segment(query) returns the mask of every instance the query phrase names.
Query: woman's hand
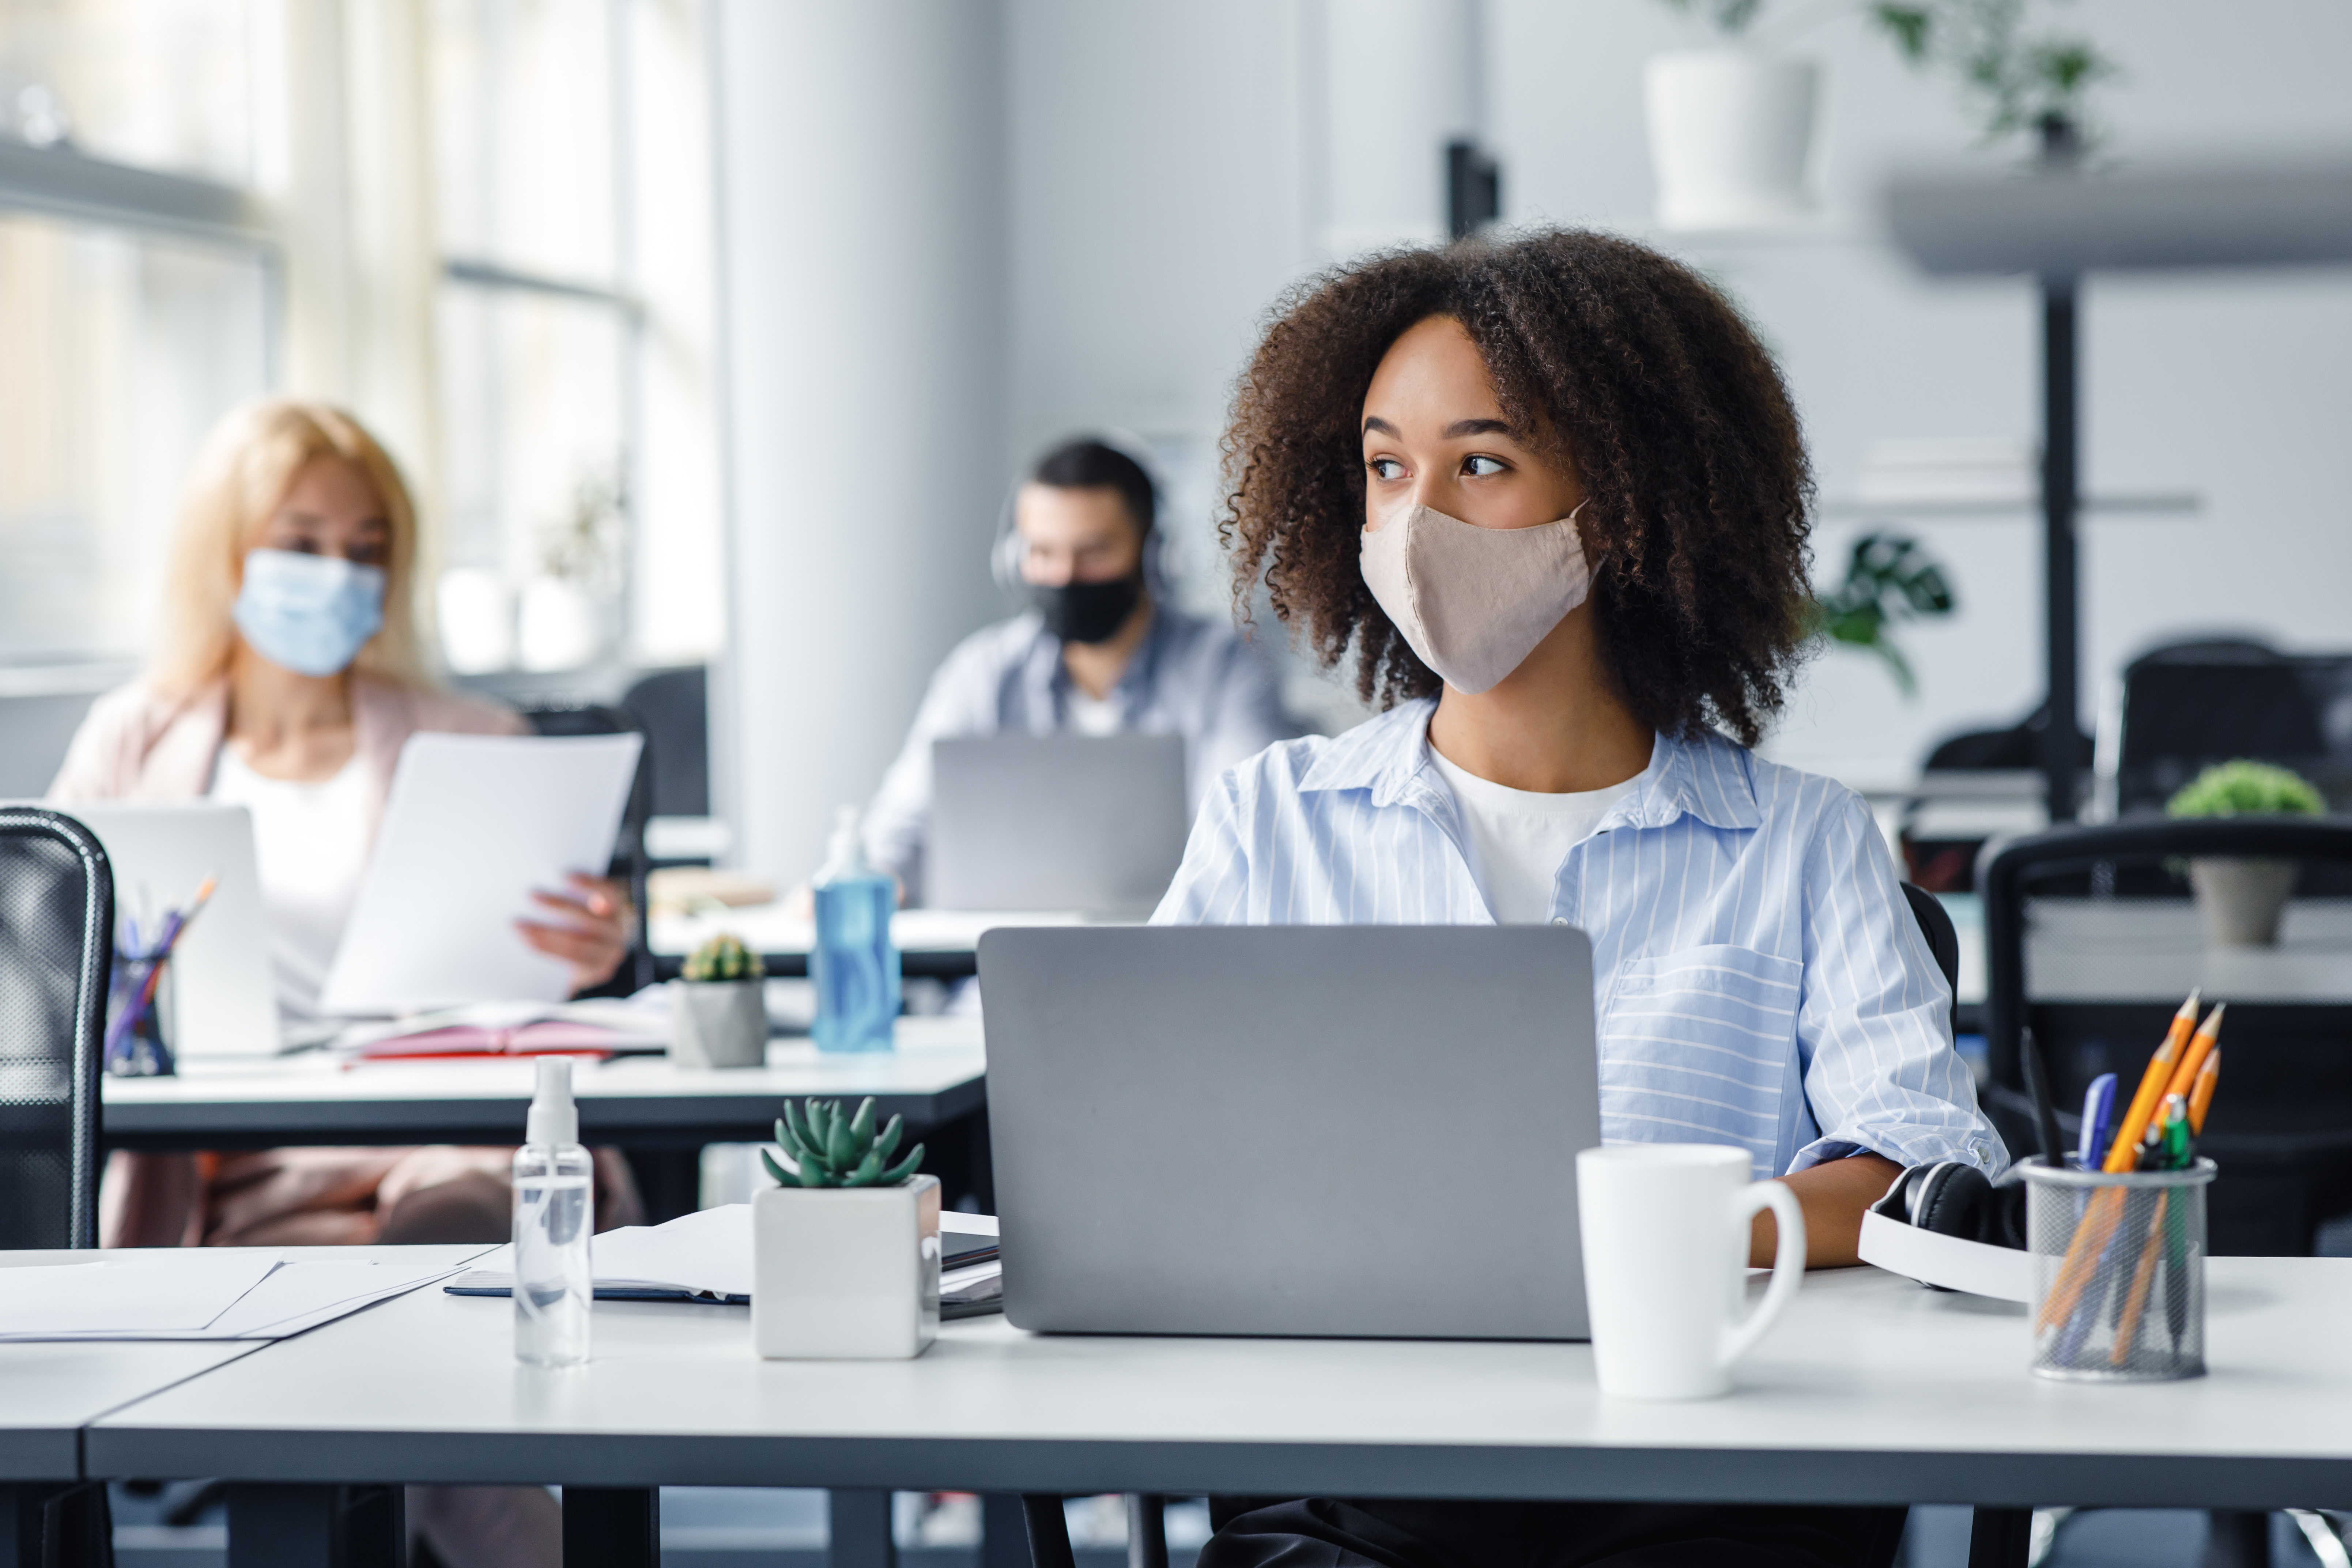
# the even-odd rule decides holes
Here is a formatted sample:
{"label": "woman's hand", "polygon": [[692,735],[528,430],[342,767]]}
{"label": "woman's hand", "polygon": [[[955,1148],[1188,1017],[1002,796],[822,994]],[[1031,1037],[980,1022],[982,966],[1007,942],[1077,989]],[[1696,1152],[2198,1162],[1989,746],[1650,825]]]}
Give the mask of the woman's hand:
{"label": "woman's hand", "polygon": [[519,920],[514,923],[525,941],[535,950],[564,962],[570,967],[574,994],[602,984],[613,976],[627,954],[635,915],[620,885],[613,880],[574,873],[569,877],[570,890],[562,894],[535,889],[533,900],[564,917],[561,922]]}

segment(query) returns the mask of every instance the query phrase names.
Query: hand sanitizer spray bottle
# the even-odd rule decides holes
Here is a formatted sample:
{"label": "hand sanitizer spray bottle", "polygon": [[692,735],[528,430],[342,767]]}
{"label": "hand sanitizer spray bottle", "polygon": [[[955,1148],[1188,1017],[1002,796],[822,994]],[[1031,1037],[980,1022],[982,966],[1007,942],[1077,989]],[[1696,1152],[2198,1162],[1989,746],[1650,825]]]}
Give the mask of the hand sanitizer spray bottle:
{"label": "hand sanitizer spray bottle", "polygon": [[856,807],[840,807],[824,866],[814,879],[815,942],[812,964],[818,1005],[812,1032],[819,1050],[838,1052],[890,1050],[901,998],[899,962],[890,935],[890,918],[898,904],[895,881],[867,865],[860,844]]}
{"label": "hand sanitizer spray bottle", "polygon": [[592,1296],[593,1170],[590,1153],[578,1141],[578,1120],[572,1089],[572,1061],[565,1057],[541,1057],[537,1059],[537,1089],[528,1114],[526,1141],[513,1158],[514,1346],[518,1361],[540,1366],[570,1366],[588,1361]]}

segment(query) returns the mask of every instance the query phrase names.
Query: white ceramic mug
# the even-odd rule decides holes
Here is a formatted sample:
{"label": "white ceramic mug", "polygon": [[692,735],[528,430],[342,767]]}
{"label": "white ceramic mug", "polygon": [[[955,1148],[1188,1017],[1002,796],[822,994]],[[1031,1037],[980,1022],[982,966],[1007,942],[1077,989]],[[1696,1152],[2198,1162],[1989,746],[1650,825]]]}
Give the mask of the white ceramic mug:
{"label": "white ceramic mug", "polygon": [[[1607,1395],[1651,1399],[1706,1399],[1728,1393],[1732,1364],[1752,1347],[1797,1292],[1803,1272],[1807,1241],[1796,1194],[1780,1182],[1750,1182],[1748,1152],[1727,1145],[1628,1143],[1582,1151],[1577,1157],[1578,1194],[1585,1284],[1599,1385]],[[1769,1206],[1777,1219],[1778,1243],[1771,1280],[1761,1302],[1741,1321],[1753,1215]]]}

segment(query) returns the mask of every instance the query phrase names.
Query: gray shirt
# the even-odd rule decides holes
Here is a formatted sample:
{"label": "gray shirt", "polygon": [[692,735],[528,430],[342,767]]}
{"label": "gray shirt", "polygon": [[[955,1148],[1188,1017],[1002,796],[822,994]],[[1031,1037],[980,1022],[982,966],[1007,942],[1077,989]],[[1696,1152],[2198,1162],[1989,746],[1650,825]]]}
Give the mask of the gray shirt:
{"label": "gray shirt", "polygon": [[[904,744],[866,816],[864,830],[867,856],[876,868],[901,878],[910,903],[920,902],[922,858],[932,798],[931,743],[940,738],[1011,732],[1047,734],[1073,728],[1068,713],[1072,685],[1061,660],[1062,645],[1034,611],[980,630],[956,647],[936,670]],[[1181,613],[1162,603],[1156,607],[1150,630],[1109,696],[1125,731],[1181,734],[1186,740],[1191,798],[1197,804],[1224,769],[1297,732],[1282,712],[1276,677],[1265,657],[1230,627]]]}

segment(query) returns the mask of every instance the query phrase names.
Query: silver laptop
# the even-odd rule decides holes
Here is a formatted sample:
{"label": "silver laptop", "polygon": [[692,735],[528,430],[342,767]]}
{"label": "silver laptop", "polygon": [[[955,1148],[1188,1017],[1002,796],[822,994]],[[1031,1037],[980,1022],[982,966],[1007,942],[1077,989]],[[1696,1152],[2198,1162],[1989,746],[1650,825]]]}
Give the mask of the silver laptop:
{"label": "silver laptop", "polygon": [[980,939],[991,1131],[1008,1320],[1023,1330],[1133,1333],[1564,1340],[1588,1337],[1574,1185],[1574,1154],[1600,1142],[1590,942],[1571,927],[1297,927],[994,929]]}
{"label": "silver laptop", "polygon": [[1059,734],[970,737],[935,741],[932,815],[926,854],[925,902],[935,908],[978,910],[1077,910],[1099,915],[1140,917],[1157,906],[1181,861],[1189,828],[1183,739],[1175,735],[1129,734],[1098,737]]}
{"label": "silver laptop", "polygon": [[118,927],[127,916],[149,941],[167,909],[184,908],[207,876],[217,879],[216,891],[174,947],[165,1034],[176,1055],[192,1058],[268,1055],[280,1049],[280,1031],[249,811],[242,805],[106,803],[61,807],[97,833],[113,869]]}

